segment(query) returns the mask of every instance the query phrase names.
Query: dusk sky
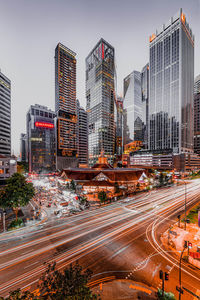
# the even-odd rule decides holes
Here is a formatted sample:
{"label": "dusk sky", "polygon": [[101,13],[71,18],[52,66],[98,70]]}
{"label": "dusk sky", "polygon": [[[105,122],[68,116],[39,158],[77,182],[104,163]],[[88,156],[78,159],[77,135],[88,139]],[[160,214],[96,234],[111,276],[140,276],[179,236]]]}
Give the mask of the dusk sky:
{"label": "dusk sky", "polygon": [[141,71],[142,67],[148,62],[148,44],[149,36],[172,16],[182,7],[191,28],[195,36],[195,76],[200,74],[200,0],[120,0],[74,0],[70,1],[66,0],[0,0],[0,69],[7,77],[11,79],[12,89],[12,149],[16,155],[19,154],[19,147],[20,133],[26,132],[26,113],[31,104],[39,104],[47,106],[54,110],[55,97],[54,54],[56,45],[59,41],[77,53],[77,97],[80,101],[82,106],[85,107],[85,58],[101,37],[108,41],[115,48],[117,76],[117,93],[122,96],[123,86],[123,78],[134,70]]}

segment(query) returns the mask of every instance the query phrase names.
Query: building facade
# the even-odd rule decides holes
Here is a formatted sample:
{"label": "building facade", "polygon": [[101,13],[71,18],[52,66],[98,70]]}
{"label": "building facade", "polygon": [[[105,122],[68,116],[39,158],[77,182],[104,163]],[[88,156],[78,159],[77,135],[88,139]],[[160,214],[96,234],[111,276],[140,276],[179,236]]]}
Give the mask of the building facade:
{"label": "building facade", "polygon": [[199,93],[195,93],[194,96],[194,152],[200,155],[200,90]]}
{"label": "building facade", "polygon": [[56,142],[57,146],[56,153],[56,163],[57,169],[61,169],[65,167],[76,166],[78,162],[77,139],[77,124],[76,89],[76,53],[60,43],[59,43],[55,50],[55,110],[57,117],[57,129]]}
{"label": "building facade", "polygon": [[38,105],[31,105],[31,106],[27,114],[27,144],[28,156],[29,172],[43,173],[50,172],[54,172],[56,169],[55,160],[56,156],[55,133],[55,120],[56,114],[51,110],[44,106]]}
{"label": "building facade", "polygon": [[143,67],[143,68],[141,72],[141,88],[142,106],[142,111],[143,129],[143,146],[146,150],[148,147],[148,129],[149,111],[149,63]]}
{"label": "building facade", "polygon": [[149,47],[149,53],[150,59],[149,63],[150,77],[149,121],[148,130],[148,146],[149,150],[157,150],[161,151],[171,149],[174,153],[193,152],[193,98],[194,76],[194,37],[190,28],[181,9],[175,16],[170,19],[168,23],[164,24],[161,29],[156,31],[150,38]]}
{"label": "building facade", "polygon": [[199,75],[197,76],[196,77],[194,83],[194,94],[196,94],[200,93],[200,75]]}
{"label": "building facade", "polygon": [[88,163],[88,116],[86,110],[82,107],[81,107],[79,102],[77,99],[77,120],[78,118],[77,127],[78,145],[78,159],[79,165],[87,165]]}
{"label": "building facade", "polygon": [[161,170],[171,170],[180,172],[184,172],[199,171],[200,169],[200,159],[199,155],[192,153],[185,153],[177,154],[169,151],[167,152],[160,153],[159,151],[153,153],[151,152],[145,151],[143,152],[141,151],[136,153],[136,152],[131,154],[130,159],[130,166],[133,167],[138,167],[147,169],[151,168]]}
{"label": "building facade", "polygon": [[144,139],[143,134],[144,121],[143,118],[144,117],[143,110],[141,90],[141,73],[137,71],[134,71],[128,75],[124,80],[124,90],[123,113],[123,146],[124,146],[129,143],[135,141],[141,141]]}
{"label": "building facade", "polygon": [[9,79],[0,71],[0,155],[7,156],[11,156],[11,83]]}
{"label": "building facade", "polygon": [[123,133],[122,135],[123,125],[123,98],[118,96],[116,99],[115,104],[115,117],[116,135],[116,152],[115,150],[117,157],[119,157],[121,156],[123,151],[122,143],[122,139]]}
{"label": "building facade", "polygon": [[89,164],[92,165],[96,163],[100,154],[102,149],[104,150],[105,154],[108,159],[109,163],[113,163],[115,147],[115,139],[114,116],[114,96],[115,60],[115,53],[113,47],[103,39],[101,39],[89,54],[86,59],[86,109],[88,113],[89,142]]}
{"label": "building facade", "polygon": [[20,157],[22,162],[26,162],[27,160],[27,135],[23,133],[22,133],[20,137]]}
{"label": "building facade", "polygon": [[15,156],[11,156],[11,157],[3,155],[0,154],[0,184],[5,184],[6,180],[7,179],[15,173],[17,172],[17,160]]}

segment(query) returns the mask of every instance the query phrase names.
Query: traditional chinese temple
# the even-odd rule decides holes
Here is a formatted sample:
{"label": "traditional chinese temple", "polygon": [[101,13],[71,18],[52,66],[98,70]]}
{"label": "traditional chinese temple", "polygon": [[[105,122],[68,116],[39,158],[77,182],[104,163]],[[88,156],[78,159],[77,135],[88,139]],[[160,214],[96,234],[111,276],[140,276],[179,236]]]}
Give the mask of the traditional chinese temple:
{"label": "traditional chinese temple", "polygon": [[60,175],[68,181],[74,180],[81,191],[90,201],[98,201],[98,193],[103,190],[106,191],[108,198],[113,198],[116,194],[116,185],[118,188],[118,194],[126,194],[134,192],[139,181],[145,169],[135,168],[113,168],[108,162],[102,150],[102,152],[97,163],[91,168],[69,168],[65,169],[64,168]]}

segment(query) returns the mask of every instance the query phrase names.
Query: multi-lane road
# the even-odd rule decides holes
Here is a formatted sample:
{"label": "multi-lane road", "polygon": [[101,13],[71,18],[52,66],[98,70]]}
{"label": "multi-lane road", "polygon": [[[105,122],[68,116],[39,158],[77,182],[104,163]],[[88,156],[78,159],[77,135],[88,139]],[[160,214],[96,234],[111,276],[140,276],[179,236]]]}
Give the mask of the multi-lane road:
{"label": "multi-lane road", "polygon": [[[49,219],[43,224],[15,232],[0,235],[0,296],[6,296],[10,291],[20,287],[25,289],[29,288],[35,288],[38,280],[45,269],[44,263],[55,261],[60,270],[76,260],[85,268],[90,268],[93,272],[93,281],[106,277],[113,276],[117,278],[129,278],[156,288],[160,287],[159,270],[167,271],[170,275],[170,279],[166,283],[166,289],[172,291],[178,297],[176,289],[178,282],[178,268],[179,258],[172,253],[165,250],[160,241],[160,235],[169,225],[177,220],[177,215],[184,211],[185,190],[183,185],[175,187],[166,188],[140,195],[133,198],[129,198],[129,202],[122,201],[94,210],[86,211],[79,214],[61,219]],[[200,271],[186,263],[183,263],[182,280],[182,285],[197,295],[200,291]],[[200,200],[200,180],[194,180],[187,184],[187,203],[188,207],[193,205]],[[195,298],[185,291],[181,299],[193,299]]]}

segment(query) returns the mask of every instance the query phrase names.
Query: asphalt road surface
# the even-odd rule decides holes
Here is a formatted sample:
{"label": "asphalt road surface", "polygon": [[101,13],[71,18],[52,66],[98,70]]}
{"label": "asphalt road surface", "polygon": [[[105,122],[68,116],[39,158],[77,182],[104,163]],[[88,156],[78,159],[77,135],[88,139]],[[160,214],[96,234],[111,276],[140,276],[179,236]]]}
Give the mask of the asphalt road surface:
{"label": "asphalt road surface", "polygon": [[[169,273],[169,281],[166,281],[166,291],[172,291],[178,299],[176,288],[178,284],[179,272],[179,258],[171,252],[167,252],[161,244],[160,239],[161,233],[167,229],[169,225],[177,221],[177,215],[184,212],[185,189],[184,185],[161,189],[143,194],[93,210],[86,211],[76,215],[60,219],[48,219],[44,224],[10,233],[0,234],[0,296],[5,296],[17,288],[36,290],[37,283],[45,269],[44,263],[56,261],[57,267],[61,269],[78,260],[84,268],[90,268],[93,272],[92,282],[112,275],[116,278],[131,279],[138,282],[142,282],[151,287],[157,288],[162,286],[158,275],[160,269]],[[186,288],[195,294],[200,295],[200,270],[184,262],[182,262],[182,286]],[[196,179],[187,184],[187,204],[188,208],[200,201],[200,180]],[[189,293],[184,291],[181,299],[196,299]]]}

